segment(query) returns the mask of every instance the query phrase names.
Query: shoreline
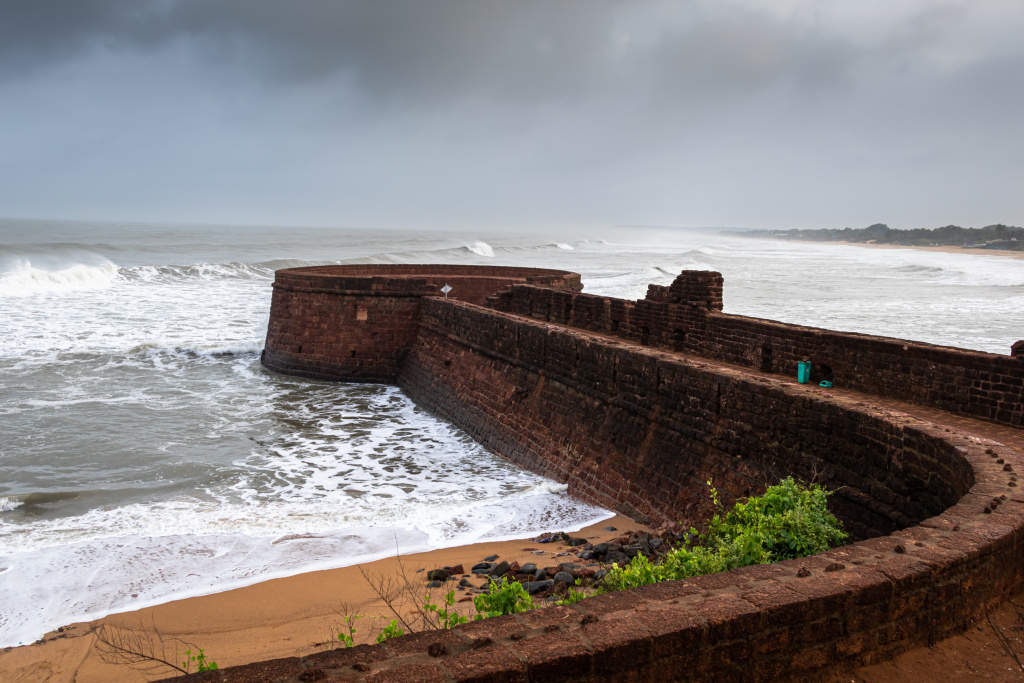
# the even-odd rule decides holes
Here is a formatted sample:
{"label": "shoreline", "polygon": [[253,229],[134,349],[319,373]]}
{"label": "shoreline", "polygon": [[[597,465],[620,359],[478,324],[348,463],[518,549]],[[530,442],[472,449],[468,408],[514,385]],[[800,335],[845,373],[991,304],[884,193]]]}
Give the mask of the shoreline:
{"label": "shoreline", "polygon": [[1024,259],[1024,251],[1016,251],[978,248],[968,248],[953,246],[921,246],[844,242],[838,241],[830,243],[851,246],[886,249],[909,249],[935,252],[1007,257],[1017,259]]}
{"label": "shoreline", "polygon": [[[165,640],[180,638],[203,648],[209,658],[224,667],[283,657],[303,655],[336,647],[333,635],[341,630],[346,609],[365,616],[357,622],[356,644],[371,641],[392,616],[385,604],[376,597],[360,569],[372,576],[398,576],[400,565],[425,587],[425,570],[462,564],[466,569],[495,553],[503,560],[555,565],[575,558],[556,554],[567,550],[557,543],[542,545],[530,542],[533,537],[476,543],[387,558],[339,568],[311,571],[202,596],[175,600],[138,610],[116,613],[97,620],[72,624],[45,635],[40,643],[0,649],[0,679],[19,681],[131,682],[151,680],[155,677],[125,666],[104,663],[95,647],[95,629],[101,626],[157,630]],[[570,533],[597,543],[631,532],[649,529],[619,514]],[[456,604],[463,614],[476,614],[471,601]],[[453,582],[433,592],[437,599],[458,583]],[[456,601],[468,597],[468,593],[456,592]],[[474,586],[483,580],[471,577]],[[374,625],[373,616],[382,617]]]}
{"label": "shoreline", "polygon": [[1024,259],[1024,251],[1016,251],[976,248],[966,248],[949,245],[945,246],[926,246],[883,244],[857,242],[835,241],[791,240],[781,240],[773,239],[772,241],[784,242],[789,241],[811,244],[828,244],[880,249],[892,249],[915,250],[945,253],[1006,257],[1016,259]]}

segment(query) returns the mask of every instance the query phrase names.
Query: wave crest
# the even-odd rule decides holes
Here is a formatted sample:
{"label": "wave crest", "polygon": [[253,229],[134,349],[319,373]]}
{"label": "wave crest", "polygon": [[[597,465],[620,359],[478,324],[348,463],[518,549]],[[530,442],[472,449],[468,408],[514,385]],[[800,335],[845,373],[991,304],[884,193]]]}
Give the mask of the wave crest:
{"label": "wave crest", "polygon": [[0,297],[25,296],[47,293],[102,289],[111,286],[119,275],[118,267],[110,261],[97,265],[77,264],[57,270],[48,270],[32,266],[30,261],[18,260],[12,270],[0,273]]}
{"label": "wave crest", "polygon": [[490,245],[485,242],[479,240],[470,245],[466,245],[466,248],[473,253],[483,257],[492,258],[495,256],[494,250]]}

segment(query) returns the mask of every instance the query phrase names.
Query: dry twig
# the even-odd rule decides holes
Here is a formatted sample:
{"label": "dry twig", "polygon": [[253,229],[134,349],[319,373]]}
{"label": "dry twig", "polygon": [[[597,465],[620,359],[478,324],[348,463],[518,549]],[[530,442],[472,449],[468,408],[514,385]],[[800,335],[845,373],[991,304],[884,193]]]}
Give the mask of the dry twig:
{"label": "dry twig", "polygon": [[164,638],[154,624],[149,631],[140,623],[138,629],[105,624],[96,629],[96,647],[104,663],[129,666],[149,675],[166,674],[168,669],[182,673],[189,673],[188,665],[182,666],[178,664],[184,658],[187,662],[188,656],[184,654],[185,650],[197,651],[197,647],[181,639],[175,638]]}

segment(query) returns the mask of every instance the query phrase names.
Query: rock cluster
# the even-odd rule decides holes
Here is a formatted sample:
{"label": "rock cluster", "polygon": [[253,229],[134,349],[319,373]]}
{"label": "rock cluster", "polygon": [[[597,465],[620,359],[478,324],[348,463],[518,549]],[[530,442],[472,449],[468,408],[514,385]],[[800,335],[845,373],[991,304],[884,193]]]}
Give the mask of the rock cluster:
{"label": "rock cluster", "polygon": [[[467,595],[459,601],[469,601],[472,595],[488,592],[491,582],[504,578],[508,581],[521,583],[530,594],[543,599],[556,599],[564,595],[570,586],[597,586],[612,564],[625,565],[640,553],[652,560],[680,541],[680,536],[664,528],[654,533],[638,532],[621,536],[610,541],[593,544],[586,539],[560,532],[553,534],[543,534],[532,540],[538,544],[559,544],[554,548],[544,550],[524,549],[540,556],[548,555],[552,558],[572,558],[545,566],[532,562],[521,564],[516,561],[506,561],[495,555],[488,556],[470,568],[470,573],[463,573],[463,565],[434,569],[427,572],[428,587],[435,588],[445,586],[448,581],[458,581],[451,589],[464,591]],[[470,576],[484,580],[476,585]]]}

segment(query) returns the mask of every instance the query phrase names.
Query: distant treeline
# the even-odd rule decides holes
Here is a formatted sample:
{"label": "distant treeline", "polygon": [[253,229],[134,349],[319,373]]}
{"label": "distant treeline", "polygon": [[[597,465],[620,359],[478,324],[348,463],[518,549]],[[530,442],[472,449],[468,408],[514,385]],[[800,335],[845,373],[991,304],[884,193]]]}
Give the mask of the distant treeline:
{"label": "distant treeline", "polygon": [[875,224],[865,228],[855,229],[771,230],[746,231],[738,234],[750,237],[765,237],[809,241],[839,241],[857,243],[869,243],[914,246],[952,246],[1009,250],[1024,250],[1024,228],[1000,224],[977,228],[966,228],[950,225],[934,229],[893,229],[884,224]]}

